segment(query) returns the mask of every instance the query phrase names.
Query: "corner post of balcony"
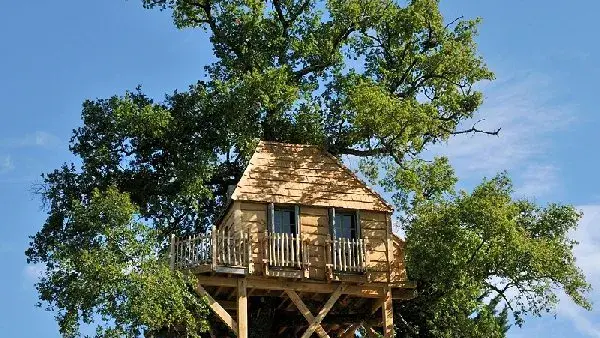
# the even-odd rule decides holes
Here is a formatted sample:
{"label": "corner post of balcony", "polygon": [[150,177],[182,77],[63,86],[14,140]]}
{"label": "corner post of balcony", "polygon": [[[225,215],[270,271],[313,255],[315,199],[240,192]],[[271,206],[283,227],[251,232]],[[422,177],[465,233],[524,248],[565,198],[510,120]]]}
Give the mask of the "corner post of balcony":
{"label": "corner post of balcony", "polygon": [[333,267],[333,254],[334,256],[333,249],[334,251],[333,246],[334,245],[332,239],[331,234],[328,234],[327,237],[325,245],[325,253],[326,273],[328,281],[331,281],[333,278],[333,272],[334,274]]}
{"label": "corner post of balcony", "polygon": [[173,270],[175,269],[175,258],[176,260],[175,253],[175,234],[171,234],[170,239],[170,251],[169,255],[170,265],[170,269]]}
{"label": "corner post of balcony", "polygon": [[213,272],[216,268],[217,262],[217,230],[215,225],[212,226],[211,235],[211,262]]}
{"label": "corner post of balcony", "polygon": [[252,253],[252,243],[253,245],[251,230],[251,226],[248,226],[246,245],[247,249],[247,258],[246,262],[248,269],[248,274],[252,274],[254,270],[253,260]]}

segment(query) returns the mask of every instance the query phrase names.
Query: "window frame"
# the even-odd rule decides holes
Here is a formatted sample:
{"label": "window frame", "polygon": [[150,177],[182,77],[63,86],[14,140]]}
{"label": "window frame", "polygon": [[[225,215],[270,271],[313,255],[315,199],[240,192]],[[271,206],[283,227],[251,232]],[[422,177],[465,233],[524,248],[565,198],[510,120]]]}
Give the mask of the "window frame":
{"label": "window frame", "polygon": [[352,215],[350,233],[352,233],[352,225],[354,225],[354,229],[355,237],[349,237],[353,239],[358,239],[362,238],[362,230],[360,222],[360,210],[356,209],[344,209],[340,208],[338,209],[333,207],[329,209],[329,216],[330,234],[332,238],[347,238],[343,237],[336,236],[336,223],[338,216],[345,215]]}
{"label": "window frame", "polygon": [[275,233],[275,213],[278,211],[288,211],[293,214],[294,224],[290,224],[290,232],[284,232],[296,236],[300,234],[300,209],[298,205],[278,204],[271,203],[268,204],[267,217],[268,222],[267,223],[269,233]]}

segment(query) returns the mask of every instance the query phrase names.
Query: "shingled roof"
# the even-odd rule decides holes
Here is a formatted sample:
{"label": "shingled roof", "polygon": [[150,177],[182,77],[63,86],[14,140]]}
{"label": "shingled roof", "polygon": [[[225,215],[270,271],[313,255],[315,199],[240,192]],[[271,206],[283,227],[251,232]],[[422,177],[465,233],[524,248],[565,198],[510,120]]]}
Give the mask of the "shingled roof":
{"label": "shingled roof", "polygon": [[370,188],[337,158],[316,146],[289,144],[261,141],[258,146],[231,197],[231,200],[333,207],[340,208],[393,212],[393,208],[378,194]]}

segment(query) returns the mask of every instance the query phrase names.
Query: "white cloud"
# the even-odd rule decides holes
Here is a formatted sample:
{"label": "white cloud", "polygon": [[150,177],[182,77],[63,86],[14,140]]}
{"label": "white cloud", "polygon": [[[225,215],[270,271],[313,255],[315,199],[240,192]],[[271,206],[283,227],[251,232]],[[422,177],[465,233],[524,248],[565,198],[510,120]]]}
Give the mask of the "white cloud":
{"label": "white cloud", "polygon": [[37,131],[32,133],[24,135],[21,137],[13,138],[9,138],[0,140],[0,146],[12,148],[25,147],[52,147],[57,145],[61,142],[58,137],[50,133],[43,131]]}
{"label": "white cloud", "polygon": [[14,169],[14,164],[10,155],[5,155],[7,156],[0,156],[0,174],[10,171],[13,169]]}
{"label": "white cloud", "polygon": [[600,338],[600,310],[597,306],[600,301],[600,232],[597,230],[600,223],[600,205],[588,205],[577,208],[583,211],[584,215],[577,230],[573,232],[572,237],[580,243],[574,250],[577,261],[577,265],[582,269],[590,283],[597,288],[590,295],[591,300],[596,303],[596,307],[593,311],[589,312],[581,308],[575,304],[564,294],[557,308],[557,315],[562,316],[569,319],[580,333],[586,336]]}
{"label": "white cloud", "polygon": [[529,164],[520,176],[523,183],[516,189],[515,194],[520,197],[532,197],[546,195],[552,192],[558,185],[559,177],[558,172],[559,172],[558,168],[553,165],[547,164]]}
{"label": "white cloud", "polygon": [[[486,98],[480,112],[471,123],[465,123],[464,128],[469,128],[476,120],[485,119],[476,125],[479,129],[494,130],[501,128],[500,136],[493,136],[478,134],[467,134],[454,136],[445,144],[439,145],[431,149],[432,153],[448,156],[452,162],[460,178],[473,177],[492,176],[501,171],[507,170],[523,183],[522,187],[516,186],[520,193],[539,195],[549,193],[558,183],[555,168],[551,165],[549,155],[551,136],[571,123],[572,119],[569,113],[574,109],[568,105],[555,103],[549,79],[541,75],[530,74],[496,81],[486,85],[482,89]],[[543,177],[536,175],[542,170]]]}

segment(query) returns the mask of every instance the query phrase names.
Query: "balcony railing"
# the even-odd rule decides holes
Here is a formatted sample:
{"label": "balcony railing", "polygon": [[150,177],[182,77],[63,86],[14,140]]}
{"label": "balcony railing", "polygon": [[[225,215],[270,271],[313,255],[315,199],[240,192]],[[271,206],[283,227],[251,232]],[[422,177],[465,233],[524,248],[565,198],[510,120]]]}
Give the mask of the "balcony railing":
{"label": "balcony railing", "polygon": [[332,262],[333,270],[343,272],[365,272],[366,266],[366,249],[364,239],[340,238],[333,238],[330,242]]}
{"label": "balcony railing", "polygon": [[302,268],[307,261],[307,257],[304,253],[306,252],[306,243],[300,238],[302,237],[295,234],[285,233],[271,233],[266,236],[266,240],[267,246],[265,251],[270,266],[275,267],[281,267]]}
{"label": "balcony railing", "polygon": [[[247,232],[234,232],[229,229],[213,230],[208,234],[198,234],[183,238],[171,237],[171,268],[188,269],[200,266],[224,267],[243,268],[248,268],[252,260],[252,240]],[[307,268],[309,264],[309,246],[314,245],[321,246],[322,244],[311,243],[300,235],[285,233],[271,233],[265,235],[263,243],[263,253],[264,263],[271,267],[291,268],[298,269]],[[367,261],[365,239],[335,238],[327,240],[324,259],[333,270],[338,272],[357,273],[366,272]]]}
{"label": "balcony railing", "polygon": [[171,268],[191,268],[196,266],[205,265],[240,267],[247,267],[250,261],[250,241],[247,233],[229,231],[228,229],[217,230],[213,229],[212,233],[204,234],[198,234],[185,238],[178,238],[173,236],[171,241]]}

